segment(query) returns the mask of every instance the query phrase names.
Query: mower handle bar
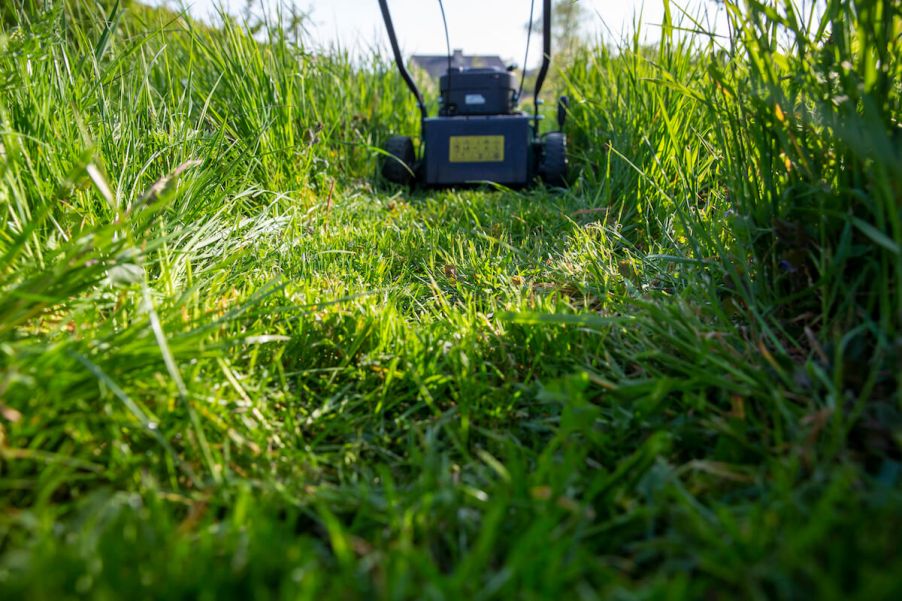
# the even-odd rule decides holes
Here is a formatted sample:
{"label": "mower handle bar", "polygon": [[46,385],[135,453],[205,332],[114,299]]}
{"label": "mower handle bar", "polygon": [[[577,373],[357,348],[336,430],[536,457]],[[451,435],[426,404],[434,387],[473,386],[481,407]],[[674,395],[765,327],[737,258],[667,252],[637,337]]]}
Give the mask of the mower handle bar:
{"label": "mower handle bar", "polygon": [[[406,66],[399,46],[388,6],[387,0],[378,0],[397,67],[409,89],[415,97],[423,119],[425,119],[428,115],[423,96]],[[534,94],[536,115],[539,110],[539,96],[550,66],[551,54],[551,33],[552,19],[551,0],[543,0],[543,58],[541,68],[537,79]],[[522,67],[526,70],[526,64]]]}
{"label": "mower handle bar", "polygon": [[415,97],[423,119],[428,116],[424,100],[422,95],[405,64],[400,50],[387,3],[387,0],[379,0],[380,7],[387,31],[397,67],[408,87]]}

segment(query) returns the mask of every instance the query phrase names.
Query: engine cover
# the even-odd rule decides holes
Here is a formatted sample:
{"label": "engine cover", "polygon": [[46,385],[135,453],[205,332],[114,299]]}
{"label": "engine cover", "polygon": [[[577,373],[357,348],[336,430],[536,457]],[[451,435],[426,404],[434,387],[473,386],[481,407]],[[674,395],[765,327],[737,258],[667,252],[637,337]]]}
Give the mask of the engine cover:
{"label": "engine cover", "polygon": [[475,68],[467,69],[453,68],[440,78],[440,88],[442,103],[440,114],[444,116],[467,115],[491,115],[512,114],[515,108],[516,80],[513,73],[495,68]]}

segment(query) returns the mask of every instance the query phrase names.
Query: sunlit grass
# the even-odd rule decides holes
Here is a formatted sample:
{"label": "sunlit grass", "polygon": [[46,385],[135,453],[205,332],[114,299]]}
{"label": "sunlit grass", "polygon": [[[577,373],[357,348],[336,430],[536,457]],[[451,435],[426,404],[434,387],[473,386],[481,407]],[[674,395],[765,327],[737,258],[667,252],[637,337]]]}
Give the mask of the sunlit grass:
{"label": "sunlit grass", "polygon": [[133,5],[121,14],[79,1],[6,21],[0,33],[0,585],[4,598],[112,597],[117,598],[698,598],[894,598],[899,595],[900,465],[900,164],[900,9],[878,2],[831,3],[820,21],[792,13],[790,4],[731,6],[732,39],[665,35],[658,47],[587,48],[562,75],[573,106],[569,122],[575,174],[569,191],[415,191],[388,188],[374,181],[376,148],[391,132],[416,132],[416,109],[390,64],[312,53],[275,22],[249,35],[243,22],[213,28]]}

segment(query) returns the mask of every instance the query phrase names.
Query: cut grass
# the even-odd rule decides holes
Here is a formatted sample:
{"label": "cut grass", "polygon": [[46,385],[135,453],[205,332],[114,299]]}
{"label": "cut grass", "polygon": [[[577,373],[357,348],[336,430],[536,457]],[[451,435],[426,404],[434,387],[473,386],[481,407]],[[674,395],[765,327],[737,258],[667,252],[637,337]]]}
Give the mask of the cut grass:
{"label": "cut grass", "polygon": [[788,4],[733,13],[734,37],[724,53],[703,38],[665,38],[658,48],[595,49],[577,58],[564,77],[574,102],[570,123],[577,174],[571,190],[422,192],[378,189],[371,184],[376,145],[391,131],[414,131],[416,111],[398,79],[383,62],[353,66],[344,54],[311,55],[274,23],[251,36],[236,22],[214,29],[139,6],[106,14],[89,3],[71,2],[5,27],[0,35],[0,375],[0,583],[4,597],[193,598],[594,598],[801,597],[887,599],[899,597],[900,462],[898,197],[900,15],[892,3],[830,3],[823,27],[799,28]]}

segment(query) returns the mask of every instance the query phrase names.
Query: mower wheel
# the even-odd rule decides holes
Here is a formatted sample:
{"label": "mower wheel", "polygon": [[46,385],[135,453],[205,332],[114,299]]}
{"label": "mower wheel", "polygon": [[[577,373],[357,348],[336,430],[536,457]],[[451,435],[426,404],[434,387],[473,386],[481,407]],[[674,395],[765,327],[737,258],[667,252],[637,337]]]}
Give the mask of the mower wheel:
{"label": "mower wheel", "polygon": [[562,187],[566,185],[568,166],[566,151],[566,136],[559,132],[546,134],[543,140],[542,147],[542,157],[539,166],[539,175],[543,182],[549,186]]}
{"label": "mower wheel", "polygon": [[382,163],[381,172],[384,178],[390,182],[401,185],[410,185],[414,179],[415,159],[415,153],[413,143],[410,137],[404,136],[393,136],[385,142],[383,149],[387,154],[382,157]]}

